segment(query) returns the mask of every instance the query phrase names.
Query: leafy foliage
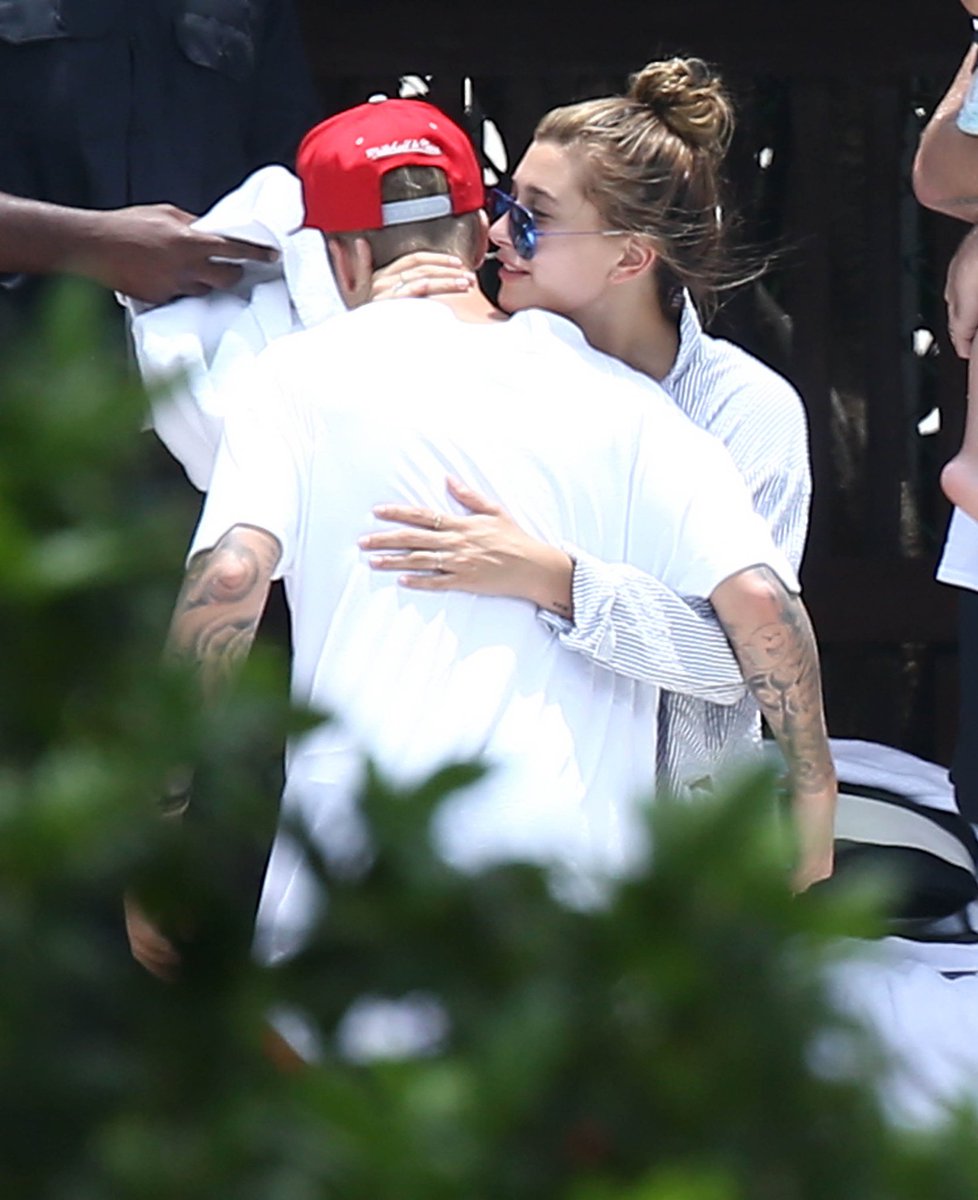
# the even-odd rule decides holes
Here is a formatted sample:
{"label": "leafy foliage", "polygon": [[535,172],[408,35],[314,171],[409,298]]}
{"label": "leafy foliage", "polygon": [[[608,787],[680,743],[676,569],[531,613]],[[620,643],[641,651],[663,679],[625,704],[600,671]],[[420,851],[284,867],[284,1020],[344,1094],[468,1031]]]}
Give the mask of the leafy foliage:
{"label": "leafy foliage", "polygon": [[[6,636],[0,708],[0,1187],[4,1200],[313,1200],[837,1200],[972,1199],[978,1174],[970,1128],[912,1137],[888,1128],[870,1085],[877,1067],[874,1048],[828,1008],[821,979],[843,932],[872,931],[870,907],[856,897],[788,895],[768,780],[752,780],[724,800],[691,808],[663,801],[650,809],[654,860],[637,875],[609,886],[600,902],[572,904],[541,870],[517,864],[462,876],[435,855],[427,833],[431,811],[479,769],[456,764],[408,794],[371,772],[361,802],[372,846],[356,867],[318,860],[327,913],[308,948],[284,968],[262,969],[248,955],[251,915],[235,876],[238,857],[260,836],[267,804],[255,782],[255,758],[311,718],[287,711],[261,658],[220,712],[200,714],[191,681],[158,668],[159,648],[187,527],[146,490],[139,446],[143,399],[101,341],[83,292],[63,293],[42,342],[9,369],[0,407],[0,611]],[[173,930],[187,934],[180,982],[166,987],[143,975],[124,954],[118,898],[135,885]],[[267,1014],[285,1008],[305,1012],[321,1031],[321,1061],[287,1072],[268,1053]],[[172,761],[201,761],[205,799],[186,830],[158,819],[152,801]]]}

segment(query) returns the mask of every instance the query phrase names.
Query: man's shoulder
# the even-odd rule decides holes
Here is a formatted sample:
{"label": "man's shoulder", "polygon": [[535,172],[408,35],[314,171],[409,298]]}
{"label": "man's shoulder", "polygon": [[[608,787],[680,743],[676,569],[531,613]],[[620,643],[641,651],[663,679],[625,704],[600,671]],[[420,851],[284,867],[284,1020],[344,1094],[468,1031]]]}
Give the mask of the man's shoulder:
{"label": "man's shoulder", "polygon": [[347,383],[362,388],[365,384],[398,373],[418,370],[429,360],[445,331],[440,324],[449,314],[440,311],[442,306],[423,300],[400,300],[388,303],[376,302],[333,315],[313,326],[278,337],[262,350],[257,360],[259,370],[284,390],[296,395],[306,394],[321,397],[342,390]]}
{"label": "man's shoulder", "polygon": [[372,339],[378,322],[376,311],[384,305],[366,305],[360,308],[336,313],[310,327],[299,329],[276,338],[262,351],[260,358],[265,366],[278,370],[287,371],[293,363],[300,362],[305,364],[308,360],[327,353],[333,358],[354,354]]}
{"label": "man's shoulder", "polygon": [[541,309],[526,309],[514,315],[509,324],[514,327],[521,324],[539,352],[550,355],[556,362],[562,361],[576,373],[582,386],[592,386],[600,378],[602,391],[600,400],[610,401],[616,396],[633,404],[646,405],[651,403],[677,412],[675,404],[657,381],[590,344],[576,324],[564,317]]}

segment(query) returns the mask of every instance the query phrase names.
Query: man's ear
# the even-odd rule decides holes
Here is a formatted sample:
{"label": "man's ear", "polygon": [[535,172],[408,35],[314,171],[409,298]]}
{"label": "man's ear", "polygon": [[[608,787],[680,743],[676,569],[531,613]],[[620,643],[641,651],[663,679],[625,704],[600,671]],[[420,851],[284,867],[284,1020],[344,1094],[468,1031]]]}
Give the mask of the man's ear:
{"label": "man's ear", "polygon": [[335,238],[327,238],[327,247],[338,290],[347,308],[355,308],[370,300],[373,263],[371,248],[365,238],[358,237],[351,241]]}
{"label": "man's ear", "polygon": [[658,256],[655,249],[645,237],[629,236],[623,240],[620,256],[609,276],[609,281],[613,283],[622,283],[627,282],[653,270]]}
{"label": "man's ear", "polygon": [[474,265],[476,269],[482,266],[489,249],[489,240],[488,233],[490,222],[485,210],[479,210],[477,214],[478,220],[478,233],[475,248]]}

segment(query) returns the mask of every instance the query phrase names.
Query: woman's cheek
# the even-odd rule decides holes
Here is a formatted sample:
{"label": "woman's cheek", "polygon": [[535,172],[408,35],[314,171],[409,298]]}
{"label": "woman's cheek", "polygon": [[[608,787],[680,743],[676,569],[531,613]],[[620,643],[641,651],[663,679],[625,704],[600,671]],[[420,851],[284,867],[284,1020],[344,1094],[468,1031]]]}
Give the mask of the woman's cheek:
{"label": "woman's cheek", "polygon": [[500,306],[507,311],[512,312],[533,305],[535,291],[532,286],[531,277],[524,273],[511,273],[501,270],[499,274],[499,289],[498,298]]}

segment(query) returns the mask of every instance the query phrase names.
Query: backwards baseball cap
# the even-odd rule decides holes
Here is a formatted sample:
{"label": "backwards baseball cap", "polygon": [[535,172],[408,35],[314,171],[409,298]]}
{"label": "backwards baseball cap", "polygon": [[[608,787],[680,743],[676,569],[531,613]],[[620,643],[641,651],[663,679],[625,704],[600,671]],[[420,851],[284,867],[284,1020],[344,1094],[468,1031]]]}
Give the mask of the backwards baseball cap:
{"label": "backwards baseball cap", "polygon": [[[304,225],[330,233],[354,232],[472,212],[484,206],[485,192],[481,170],[468,136],[440,110],[425,102],[412,99],[386,99],[357,105],[320,123],[306,134],[297,153],[297,172],[302,183],[305,208]],[[382,203],[381,180],[390,170],[415,165],[437,167],[446,173],[449,193]]]}

